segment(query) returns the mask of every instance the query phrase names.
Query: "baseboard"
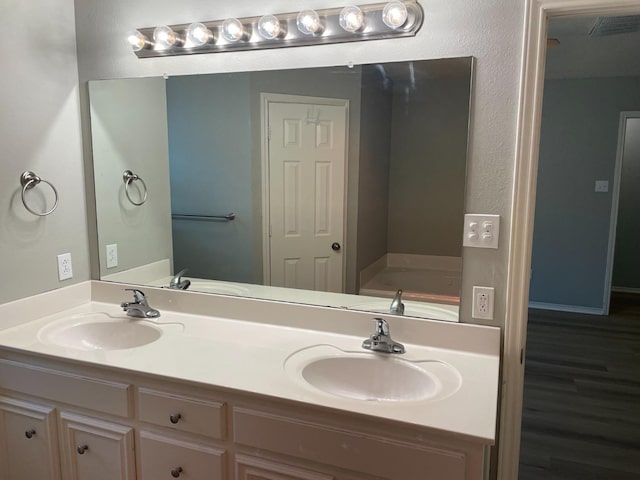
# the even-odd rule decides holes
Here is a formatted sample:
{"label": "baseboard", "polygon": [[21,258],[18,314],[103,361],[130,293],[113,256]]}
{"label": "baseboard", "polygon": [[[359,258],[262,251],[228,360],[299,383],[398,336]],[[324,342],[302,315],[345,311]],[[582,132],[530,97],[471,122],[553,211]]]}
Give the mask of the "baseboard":
{"label": "baseboard", "polygon": [[529,308],[545,310],[549,310],[575,313],[597,315],[604,315],[604,310],[601,308],[587,307],[571,305],[567,305],[550,303],[537,302],[529,301]]}
{"label": "baseboard", "polygon": [[614,286],[611,288],[612,292],[623,293],[625,293],[640,294],[640,288],[624,287],[618,287]]}

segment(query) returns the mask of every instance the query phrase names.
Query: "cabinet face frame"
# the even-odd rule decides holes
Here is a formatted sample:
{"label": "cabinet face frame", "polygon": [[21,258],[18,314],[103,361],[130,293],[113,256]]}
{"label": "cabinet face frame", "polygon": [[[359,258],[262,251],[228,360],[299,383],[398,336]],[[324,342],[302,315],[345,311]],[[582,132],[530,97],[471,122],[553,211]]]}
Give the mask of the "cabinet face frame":
{"label": "cabinet face frame", "polygon": [[[17,462],[34,468],[26,472],[30,480],[61,480],[61,472],[57,437],[56,414],[55,408],[2,396],[0,396],[0,478],[12,479],[17,478],[17,473],[10,467]],[[23,428],[18,431],[9,431],[9,416],[24,418],[26,422]],[[21,442],[17,448],[18,452],[10,452],[10,442]],[[44,463],[46,473],[35,475]],[[27,432],[31,433],[31,437],[27,437]]]}

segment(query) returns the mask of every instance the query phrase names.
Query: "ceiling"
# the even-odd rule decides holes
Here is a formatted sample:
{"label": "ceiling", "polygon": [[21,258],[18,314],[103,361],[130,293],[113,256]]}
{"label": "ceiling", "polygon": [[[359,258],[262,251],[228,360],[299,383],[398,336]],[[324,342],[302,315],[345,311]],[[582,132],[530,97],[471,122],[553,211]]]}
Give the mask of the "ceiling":
{"label": "ceiling", "polygon": [[640,31],[604,36],[591,36],[590,32],[599,17],[586,17],[577,16],[551,19],[548,28],[548,38],[557,38],[560,43],[557,47],[547,49],[546,78],[554,79],[567,78],[580,78],[634,76],[640,77]]}

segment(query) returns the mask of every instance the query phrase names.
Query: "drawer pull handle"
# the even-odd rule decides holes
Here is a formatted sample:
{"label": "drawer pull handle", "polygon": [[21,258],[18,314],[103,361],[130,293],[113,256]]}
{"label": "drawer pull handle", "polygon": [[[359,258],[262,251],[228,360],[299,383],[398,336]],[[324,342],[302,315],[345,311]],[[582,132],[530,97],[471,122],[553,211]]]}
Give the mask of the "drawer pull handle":
{"label": "drawer pull handle", "polygon": [[25,432],[25,434],[26,438],[31,439],[35,434],[36,436],[36,430],[34,429],[32,429]]}
{"label": "drawer pull handle", "polygon": [[174,478],[178,478],[180,477],[183,470],[182,467],[179,466],[171,470],[171,476]]}
{"label": "drawer pull handle", "polygon": [[169,419],[172,424],[176,424],[180,421],[181,417],[181,413],[178,413],[170,415]]}
{"label": "drawer pull handle", "polygon": [[78,454],[82,455],[89,449],[87,444],[79,446],[78,445],[77,450]]}

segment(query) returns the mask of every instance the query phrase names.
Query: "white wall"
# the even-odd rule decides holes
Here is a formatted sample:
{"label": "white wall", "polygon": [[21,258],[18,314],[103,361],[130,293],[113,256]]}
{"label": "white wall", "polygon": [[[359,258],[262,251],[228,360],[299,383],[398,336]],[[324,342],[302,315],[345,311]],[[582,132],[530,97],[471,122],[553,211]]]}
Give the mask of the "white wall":
{"label": "white wall", "polygon": [[[167,115],[165,81],[161,78],[93,82],[89,87],[91,98],[91,118],[94,167],[101,277],[167,259],[171,265],[172,251],[169,184],[169,162],[167,132]],[[147,199],[143,205],[135,206],[128,200],[122,175],[126,169],[140,176],[147,188]],[[107,269],[105,246],[117,244],[119,266]],[[129,194],[135,203],[144,200],[144,188],[141,182],[135,181],[128,186]],[[127,107],[130,112],[125,116],[120,114]]]}
{"label": "white wall", "polygon": [[[72,0],[50,0],[41,2],[0,1],[0,29],[3,33],[0,51],[0,150],[2,157],[0,161],[0,263],[5,280],[0,289],[0,303],[24,297],[89,279],[89,263],[80,126],[74,16],[74,5]],[[19,177],[24,170],[31,170],[57,187],[60,199],[58,209],[48,217],[40,218],[28,213],[21,204]],[[50,208],[53,198],[46,185],[40,185],[27,195],[33,209]],[[57,276],[57,253],[72,253],[73,279],[60,282]]]}
{"label": "white wall", "polygon": [[[479,249],[464,249],[461,321],[471,321],[471,285],[487,285],[496,287],[496,319],[490,324],[503,325],[509,238],[509,222],[512,188],[524,14],[524,1],[506,2],[502,0],[431,0],[422,2],[425,12],[425,22],[417,37],[369,42],[259,51],[173,57],[140,60],[124,46],[122,38],[131,29],[145,26],[248,16],[269,12],[289,12],[293,7],[290,1],[282,0],[227,2],[214,4],[207,0],[191,0],[180,2],[166,0],[114,1],[85,0],[76,3],[79,67],[81,84],[90,79],[176,74],[220,72],[308,67],[340,64],[472,56],[477,58],[473,97],[466,197],[466,211],[471,212],[494,213],[502,215],[500,245],[499,250]],[[329,0],[317,0],[314,8],[333,7],[340,5]],[[86,116],[86,101],[82,108]]]}

